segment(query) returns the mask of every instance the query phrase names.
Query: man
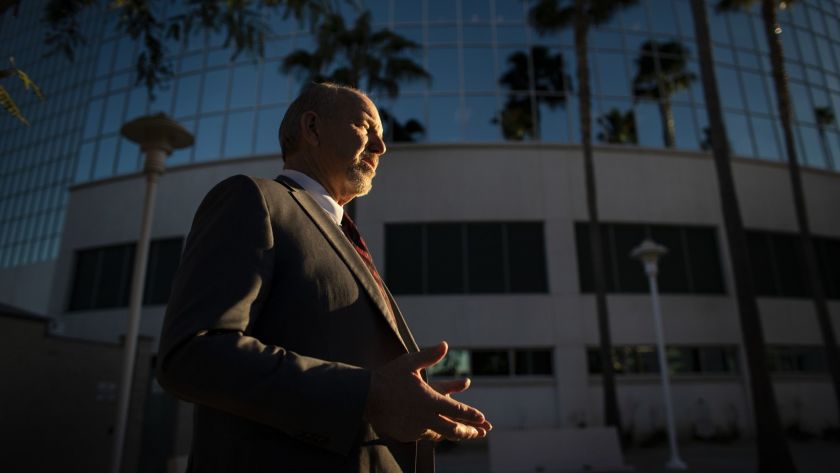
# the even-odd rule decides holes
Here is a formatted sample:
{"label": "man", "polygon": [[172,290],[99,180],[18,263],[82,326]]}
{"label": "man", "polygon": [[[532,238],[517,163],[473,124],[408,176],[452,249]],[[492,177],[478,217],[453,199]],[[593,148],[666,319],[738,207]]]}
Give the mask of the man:
{"label": "man", "polygon": [[161,338],[158,379],[164,388],[195,405],[193,441],[189,472],[284,472],[301,471],[344,472],[433,472],[433,454],[428,440],[481,438],[491,427],[481,412],[448,396],[467,389],[470,380],[456,380],[433,387],[426,383],[423,370],[443,359],[447,349],[446,343],[419,351],[390,293],[386,289],[354,224],[344,215],[342,206],[370,190],[379,160],[386,151],[379,114],[373,103],[358,90],[328,83],[310,86],[289,107],[279,130],[285,165],[276,181],[236,175],[213,188],[198,208],[173,287]]}

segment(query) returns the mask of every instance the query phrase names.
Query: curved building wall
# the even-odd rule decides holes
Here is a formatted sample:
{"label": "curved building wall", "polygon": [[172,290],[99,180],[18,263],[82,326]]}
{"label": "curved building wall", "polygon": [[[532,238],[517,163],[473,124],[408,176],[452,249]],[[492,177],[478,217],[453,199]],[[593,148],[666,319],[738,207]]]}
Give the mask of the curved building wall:
{"label": "curved building wall", "polygon": [[[586,215],[581,159],[577,146],[520,144],[474,145],[394,145],[381,163],[372,194],[358,201],[358,223],[380,267],[388,269],[386,234],[390,225],[507,222],[542,222],[548,287],[535,293],[505,293],[397,294],[397,299],[420,345],[429,345],[445,338],[454,350],[550,350],[552,375],[475,376],[472,390],[461,397],[482,407],[498,426],[508,428],[586,425],[601,423],[600,382],[586,356],[598,343],[594,299],[581,288],[575,227]],[[719,250],[714,256],[722,266],[722,290],[712,293],[664,293],[661,302],[669,345],[697,347],[732,347],[742,368],[740,326],[732,288],[713,164],[705,154],[648,149],[598,148],[595,156],[600,188],[601,213],[604,222],[701,226],[711,228]],[[75,186],[69,203],[67,227],[57,265],[50,310],[65,334],[107,340],[117,339],[125,329],[127,308],[68,310],[78,250],[136,241],[144,178],[138,173]],[[171,169],[161,179],[152,239],[185,236],[200,200],[215,183],[233,174],[242,173],[272,178],[282,166],[278,155],[195,164]],[[698,402],[706,403],[715,426],[735,422],[744,433],[752,429],[742,369],[733,373],[678,374],[673,380],[680,429],[687,434],[697,420]],[[750,229],[789,232],[796,230],[784,165],[740,158],[734,166],[745,223]],[[835,415],[830,383],[825,372],[775,373],[784,418],[817,432]],[[759,301],[767,342],[773,347],[819,347],[821,340],[811,300],[800,297],[761,297]],[[650,346],[654,338],[647,293],[609,293],[613,338],[616,346]],[[624,414],[640,433],[655,430],[659,391],[656,375],[619,375],[619,390]],[[840,223],[828,202],[840,201],[840,177],[834,173],[807,169],[804,175],[815,234],[840,240]],[[143,311],[142,333],[157,339],[165,305],[146,305]],[[840,301],[831,300],[835,329],[840,336]]]}

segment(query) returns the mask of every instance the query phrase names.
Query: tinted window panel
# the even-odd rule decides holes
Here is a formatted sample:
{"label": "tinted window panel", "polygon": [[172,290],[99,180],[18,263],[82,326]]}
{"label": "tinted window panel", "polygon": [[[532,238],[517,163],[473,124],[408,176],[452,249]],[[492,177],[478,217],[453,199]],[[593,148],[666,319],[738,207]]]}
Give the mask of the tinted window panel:
{"label": "tinted window panel", "polygon": [[756,232],[747,232],[747,237],[749,253],[749,258],[754,285],[757,295],[778,295],[778,290],[776,284],[775,267],[773,263],[773,257],[767,234]]}
{"label": "tinted window panel", "polygon": [[472,354],[472,374],[478,376],[506,376],[510,375],[510,368],[508,354],[507,350],[475,350]]}
{"label": "tinted window panel", "polygon": [[389,287],[394,293],[403,294],[418,294],[423,292],[423,256],[422,225],[417,225],[403,224],[399,225],[386,225],[385,258],[386,279]]}
{"label": "tinted window panel", "polygon": [[427,226],[427,237],[429,257],[428,262],[428,293],[464,293],[464,281],[462,226],[455,224],[433,224]]}
{"label": "tinted window panel", "polygon": [[659,260],[659,267],[658,284],[661,291],[667,293],[689,293],[688,271],[684,246],[682,242],[681,229],[670,226],[653,226],[651,230],[651,236],[654,241],[668,248],[668,253]]}
{"label": "tinted window panel", "polygon": [[543,292],[547,291],[544,236],[542,223],[516,223],[507,225],[508,257],[508,265],[510,272],[510,291],[516,293]]}
{"label": "tinted window panel", "polygon": [[801,253],[801,248],[798,236],[777,234],[772,236],[772,241],[775,259],[777,263],[778,275],[781,293],[782,296],[797,297],[804,297],[808,295],[804,275],[802,264],[803,259]]}
{"label": "tinted window panel", "polygon": [[104,308],[124,306],[128,304],[131,268],[133,263],[134,245],[123,245],[108,248],[101,250],[101,263],[97,291],[94,304],[95,308]]}
{"label": "tinted window panel", "polygon": [[99,253],[95,250],[89,250],[87,251],[81,251],[77,253],[76,265],[74,273],[74,279],[69,306],[69,310],[81,310],[93,308],[93,298],[95,289],[98,259]]}
{"label": "tinted window panel", "polygon": [[151,243],[144,295],[144,304],[167,304],[169,297],[172,283],[180,261],[182,242],[181,238],[156,241]]}
{"label": "tinted window panel", "polygon": [[467,224],[468,266],[468,290],[472,293],[498,293],[505,292],[504,261],[504,250],[502,228],[500,224],[486,223],[488,224]]}
{"label": "tinted window panel", "polygon": [[641,263],[630,254],[647,236],[643,225],[622,225],[613,225],[614,263],[618,272],[618,292],[648,292],[647,278]]}
{"label": "tinted window panel", "polygon": [[698,293],[724,293],[725,291],[715,230],[703,228],[685,228],[685,240],[687,247],[687,253],[690,259],[690,268],[693,292]]}
{"label": "tinted window panel", "polygon": [[551,350],[517,350],[515,353],[515,374],[520,375],[550,375],[553,373],[552,364]]}

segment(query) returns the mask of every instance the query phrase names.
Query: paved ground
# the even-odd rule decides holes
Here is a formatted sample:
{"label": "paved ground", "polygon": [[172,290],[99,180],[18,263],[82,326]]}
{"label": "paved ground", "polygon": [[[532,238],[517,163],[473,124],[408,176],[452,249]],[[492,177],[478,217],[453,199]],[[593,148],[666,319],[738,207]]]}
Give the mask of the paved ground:
{"label": "paved ground", "polygon": [[[689,467],[688,473],[757,473],[754,444],[742,443],[724,446],[695,443],[681,446],[681,456]],[[806,442],[789,442],[799,473],[840,473],[840,443],[830,443],[819,441]],[[459,445],[451,450],[437,453],[437,473],[490,473],[486,446]],[[625,463],[639,473],[663,473],[667,471],[663,465],[668,458],[667,448],[631,448],[625,454]]]}

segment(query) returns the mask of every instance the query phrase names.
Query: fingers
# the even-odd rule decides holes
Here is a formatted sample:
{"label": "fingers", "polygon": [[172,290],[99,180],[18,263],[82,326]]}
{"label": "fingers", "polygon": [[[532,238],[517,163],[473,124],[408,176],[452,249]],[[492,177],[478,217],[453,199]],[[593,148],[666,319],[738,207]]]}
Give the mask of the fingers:
{"label": "fingers", "polygon": [[431,386],[438,392],[443,395],[447,395],[454,393],[459,393],[468,389],[471,383],[470,378],[463,378],[463,379],[436,381],[431,383]]}
{"label": "fingers", "polygon": [[407,367],[410,371],[415,371],[427,368],[436,364],[444,358],[448,350],[448,346],[446,342],[442,341],[438,345],[422,349],[417,352],[411,353],[403,356]]}
{"label": "fingers", "polygon": [[484,414],[472,407],[457,401],[449,397],[441,396],[439,401],[436,407],[439,414],[454,420],[466,422],[473,425],[482,425],[486,420]]}
{"label": "fingers", "polygon": [[431,429],[442,437],[453,441],[477,439],[485,437],[487,433],[485,429],[478,427],[463,424],[452,420],[442,416],[438,416]]}

